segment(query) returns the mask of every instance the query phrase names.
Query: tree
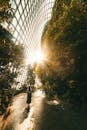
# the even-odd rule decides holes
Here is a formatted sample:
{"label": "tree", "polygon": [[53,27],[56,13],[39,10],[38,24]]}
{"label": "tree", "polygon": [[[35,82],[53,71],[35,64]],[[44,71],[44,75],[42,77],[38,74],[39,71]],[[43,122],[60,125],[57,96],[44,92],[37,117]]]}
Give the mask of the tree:
{"label": "tree", "polygon": [[0,24],[3,22],[10,22],[10,20],[11,20],[13,16],[12,15],[12,10],[10,2],[10,0],[0,0]]}
{"label": "tree", "polygon": [[[56,85],[54,87],[58,88],[56,89],[55,89],[59,96],[59,94],[61,89],[63,86],[64,93],[60,93],[62,94],[61,97],[62,97],[68,93],[67,99],[72,103],[81,101],[87,99],[86,93],[87,75],[87,67],[86,69],[87,63],[87,59],[86,61],[87,53],[87,47],[86,43],[87,39],[87,15],[87,2],[85,1],[77,0],[68,0],[70,1],[62,0],[56,0],[53,9],[52,16],[45,30],[46,30],[44,34],[43,36],[42,34],[42,47],[45,53],[46,55],[47,53],[47,59],[44,63],[48,66],[47,67],[43,67],[43,69],[40,67],[43,72],[42,74],[42,71],[39,71],[41,79],[43,80],[42,76],[43,77],[45,77],[45,82],[48,82],[48,79],[46,73],[48,73],[48,77],[51,77],[51,79],[56,79],[55,82]],[[65,86],[67,86],[66,88],[66,92],[64,89]]]}
{"label": "tree", "polygon": [[[1,105],[2,107],[1,106],[0,108],[3,109],[3,112],[4,112],[9,103],[10,99],[11,100],[12,95],[11,91],[12,93],[11,87],[14,82],[14,78],[16,78],[18,74],[19,69],[21,66],[22,61],[23,63],[23,47],[19,44],[15,44],[12,40],[12,35],[5,29],[1,26],[0,27],[0,35],[1,33],[0,38],[0,95],[2,96],[1,101],[2,102]],[[7,106],[3,108],[2,108],[4,106],[2,104],[4,103]],[[7,101],[6,99],[7,97]],[[3,94],[5,95],[2,95]]]}
{"label": "tree", "polygon": [[3,1],[1,0],[0,3],[0,114],[3,114],[6,110],[7,107],[11,100],[13,91],[11,87],[14,82],[14,78],[16,78],[18,74],[19,70],[19,68],[20,68],[23,61],[23,47],[19,44],[14,43],[13,41],[13,37],[11,33],[10,34],[10,29],[9,31],[1,25],[3,24],[1,23],[8,22],[6,23],[11,22],[12,14],[11,10],[12,12],[11,6],[9,2],[9,0],[5,0]]}

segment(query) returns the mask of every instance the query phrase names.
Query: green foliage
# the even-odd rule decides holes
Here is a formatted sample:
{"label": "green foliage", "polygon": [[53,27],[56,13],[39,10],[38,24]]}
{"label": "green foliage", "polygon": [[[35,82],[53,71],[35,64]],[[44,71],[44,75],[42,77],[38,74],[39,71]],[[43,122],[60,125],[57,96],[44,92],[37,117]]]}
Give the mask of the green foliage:
{"label": "green foliage", "polygon": [[[42,35],[42,47],[45,53],[46,55],[47,53],[47,59],[45,62],[45,67],[42,68],[40,67],[41,70],[39,71],[40,75],[42,81],[48,82],[48,77],[51,77],[51,79],[56,79],[55,81],[53,80],[53,83],[57,84],[54,86],[55,90],[59,96],[60,91],[63,91],[65,85],[66,87],[66,91],[63,92],[65,93],[61,93],[61,97],[64,97],[65,94],[67,98],[66,99],[73,103],[78,99],[78,103],[80,101],[87,100],[87,97],[85,91],[86,91],[87,79],[87,53],[87,44],[86,46],[87,38],[87,3],[86,1],[76,0],[56,0],[54,6],[52,14],[52,17],[48,24],[47,24],[44,35]],[[74,86],[71,85],[71,81],[75,82],[74,83]],[[50,85],[52,86],[53,84],[51,83]],[[44,79],[45,76],[45,81]],[[63,90],[62,88],[63,86]]]}
{"label": "green foliage", "polygon": [[23,52],[23,47],[22,46],[18,44],[19,45],[14,44],[14,42],[12,40],[13,37],[12,36],[8,31],[1,26],[0,27],[0,65],[5,65],[11,62],[11,63],[15,65],[20,64],[23,58],[23,54],[22,50]]}
{"label": "green foliage", "polygon": [[21,66],[22,61],[23,63],[23,47],[21,45],[17,44],[17,45],[13,42],[12,38],[13,38],[11,34],[5,29],[1,26],[0,27],[0,95],[1,101],[0,106],[1,104],[0,111],[1,113],[5,112],[8,105],[11,100],[12,95],[11,91],[12,93],[12,91],[11,87],[14,82],[14,78],[16,78],[18,74],[19,69]]}
{"label": "green foliage", "polygon": [[0,80],[0,88],[4,88],[2,87],[5,86],[8,88],[8,84],[10,84],[11,87],[11,82],[13,82],[14,77],[18,75],[16,75],[17,70],[20,66],[20,64],[23,60],[23,48],[19,45],[14,44],[12,40],[12,35],[6,30],[1,26],[0,27],[0,77],[2,77]]}
{"label": "green foliage", "polygon": [[0,0],[0,24],[3,22],[10,22],[13,16],[12,15],[12,11],[10,3],[10,0]]}
{"label": "green foliage", "polygon": [[0,114],[3,114],[6,110],[7,107],[10,102],[13,95],[12,92],[13,94],[13,89],[11,87],[14,82],[14,78],[16,78],[19,72],[19,67],[20,69],[22,62],[23,64],[23,57],[24,59],[23,52],[23,47],[19,44],[14,43],[13,41],[13,37],[10,32],[10,29],[8,32],[2,25],[2,23],[7,22],[7,23],[11,22],[12,16],[13,18],[12,13],[12,9],[10,3],[10,1],[8,0],[0,0]]}

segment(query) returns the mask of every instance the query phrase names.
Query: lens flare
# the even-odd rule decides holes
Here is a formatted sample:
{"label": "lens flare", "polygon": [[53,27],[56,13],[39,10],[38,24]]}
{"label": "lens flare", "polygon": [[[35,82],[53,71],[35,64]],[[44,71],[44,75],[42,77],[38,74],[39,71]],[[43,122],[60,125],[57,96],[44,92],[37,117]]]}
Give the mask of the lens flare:
{"label": "lens flare", "polygon": [[37,64],[42,64],[43,63],[45,58],[44,54],[42,50],[39,50],[35,51],[35,49],[32,53],[32,55],[30,57],[26,58],[26,62],[25,60],[26,64],[31,64],[32,65],[36,63]]}

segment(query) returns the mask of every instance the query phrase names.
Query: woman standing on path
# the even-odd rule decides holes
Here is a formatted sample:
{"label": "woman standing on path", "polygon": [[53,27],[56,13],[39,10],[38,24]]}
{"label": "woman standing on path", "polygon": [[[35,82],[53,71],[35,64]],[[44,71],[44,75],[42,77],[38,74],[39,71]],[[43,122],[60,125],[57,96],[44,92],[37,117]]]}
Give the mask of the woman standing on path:
{"label": "woman standing on path", "polygon": [[27,104],[30,104],[31,102],[31,89],[29,84],[29,87],[27,89]]}

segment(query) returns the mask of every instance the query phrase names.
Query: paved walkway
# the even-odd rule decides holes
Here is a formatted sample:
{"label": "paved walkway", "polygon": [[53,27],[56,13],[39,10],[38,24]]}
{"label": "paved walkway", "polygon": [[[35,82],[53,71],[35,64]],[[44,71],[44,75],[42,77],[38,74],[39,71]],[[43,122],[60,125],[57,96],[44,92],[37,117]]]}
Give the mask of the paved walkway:
{"label": "paved walkway", "polygon": [[39,90],[35,92],[32,97],[32,103],[30,105],[30,111],[28,112],[26,108],[27,108],[26,99],[26,94],[24,93],[14,97],[11,108],[11,113],[6,120],[3,121],[3,124],[1,130],[87,130],[87,116],[82,115],[82,114],[69,111],[65,110],[66,109],[61,108],[56,100],[52,101],[47,101],[45,98],[44,94],[40,91]]}
{"label": "paved walkway", "polygon": [[41,92],[43,91],[39,91],[39,90],[35,92],[32,96],[32,103],[30,104],[30,108],[28,112],[27,108],[26,99],[27,97],[25,93],[19,94],[19,95],[14,97],[12,104],[9,108],[11,111],[11,113],[6,120],[3,121],[1,130],[33,130],[37,127],[39,127],[38,125],[40,124],[41,118],[41,114],[43,110],[44,100],[45,97],[43,93]]}

